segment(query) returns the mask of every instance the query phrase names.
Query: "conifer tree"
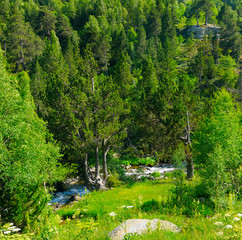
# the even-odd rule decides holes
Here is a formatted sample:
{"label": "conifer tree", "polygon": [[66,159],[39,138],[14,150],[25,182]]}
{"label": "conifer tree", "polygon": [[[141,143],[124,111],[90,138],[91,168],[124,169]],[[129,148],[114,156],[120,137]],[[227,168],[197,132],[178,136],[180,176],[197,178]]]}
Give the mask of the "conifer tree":
{"label": "conifer tree", "polygon": [[19,10],[13,8],[13,13],[10,18],[8,23],[7,36],[7,53],[8,61],[12,64],[12,68],[16,71],[28,70],[29,65],[34,58],[42,53],[43,49],[42,42],[39,37],[35,35],[29,23],[26,23],[23,16]]}

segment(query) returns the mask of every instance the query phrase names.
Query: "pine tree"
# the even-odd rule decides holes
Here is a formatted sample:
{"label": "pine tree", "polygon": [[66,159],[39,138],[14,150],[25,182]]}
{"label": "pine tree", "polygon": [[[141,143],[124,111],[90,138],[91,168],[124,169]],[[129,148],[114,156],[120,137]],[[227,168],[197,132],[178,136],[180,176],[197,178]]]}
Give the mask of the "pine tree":
{"label": "pine tree", "polygon": [[221,27],[220,46],[222,49],[223,54],[226,55],[230,54],[237,62],[241,54],[240,53],[241,43],[239,31],[239,27],[237,25],[237,16],[236,12],[231,9],[228,5],[224,5],[221,9],[220,14],[219,12],[218,18],[220,21]]}
{"label": "pine tree", "polygon": [[8,24],[7,35],[7,53],[8,61],[12,64],[12,68],[16,71],[28,70],[29,65],[33,59],[41,54],[43,50],[43,46],[42,42],[39,37],[35,35],[29,23],[26,23],[22,14],[16,9],[15,9],[9,20]]}

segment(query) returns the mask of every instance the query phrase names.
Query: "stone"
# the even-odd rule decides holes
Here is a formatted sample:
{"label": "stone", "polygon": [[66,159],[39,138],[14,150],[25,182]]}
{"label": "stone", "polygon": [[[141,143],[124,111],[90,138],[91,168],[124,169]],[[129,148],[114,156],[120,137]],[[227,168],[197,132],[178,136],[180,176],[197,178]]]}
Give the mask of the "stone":
{"label": "stone", "polygon": [[200,203],[203,203],[207,200],[203,197],[200,197],[198,198]]}
{"label": "stone", "polygon": [[122,240],[126,234],[135,233],[139,235],[145,233],[149,231],[153,231],[157,229],[168,230],[168,231],[177,232],[175,233],[181,232],[181,229],[174,224],[168,221],[165,221],[157,219],[150,220],[146,219],[131,219],[126,221],[121,224],[108,234],[109,237],[113,240]]}
{"label": "stone", "polygon": [[204,25],[198,26],[196,25],[190,26],[186,28],[182,31],[182,35],[187,37],[191,37],[192,34],[195,39],[199,39],[202,40],[207,34],[208,36],[211,31],[212,33],[212,35],[219,35],[219,32],[220,28],[218,26],[210,24],[206,25]]}

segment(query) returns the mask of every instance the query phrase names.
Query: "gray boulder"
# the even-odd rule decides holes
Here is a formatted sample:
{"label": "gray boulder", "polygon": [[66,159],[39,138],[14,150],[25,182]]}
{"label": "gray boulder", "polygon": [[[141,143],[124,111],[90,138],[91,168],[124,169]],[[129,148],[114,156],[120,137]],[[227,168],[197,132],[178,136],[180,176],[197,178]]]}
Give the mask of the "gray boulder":
{"label": "gray boulder", "polygon": [[122,240],[126,234],[132,233],[135,234],[135,233],[139,235],[145,233],[149,231],[153,231],[157,229],[172,231],[177,233],[181,231],[181,229],[174,224],[168,221],[164,221],[157,219],[150,220],[146,219],[131,219],[126,221],[121,224],[108,234],[109,238],[110,236],[112,240]]}
{"label": "gray boulder", "polygon": [[207,34],[208,36],[211,30],[213,36],[218,34],[219,37],[219,32],[220,28],[218,26],[210,24],[206,25],[198,26],[196,25],[190,26],[186,28],[182,31],[182,35],[186,35],[184,36],[189,37],[192,35],[193,35],[195,39],[199,39],[202,40]]}

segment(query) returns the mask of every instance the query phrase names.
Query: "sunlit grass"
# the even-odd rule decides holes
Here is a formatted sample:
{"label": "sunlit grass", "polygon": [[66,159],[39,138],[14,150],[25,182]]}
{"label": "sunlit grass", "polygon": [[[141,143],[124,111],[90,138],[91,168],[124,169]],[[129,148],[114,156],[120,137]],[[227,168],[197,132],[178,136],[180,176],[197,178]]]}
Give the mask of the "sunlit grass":
{"label": "sunlit grass", "polygon": [[[165,214],[162,208],[158,209],[149,210],[142,208],[143,204],[149,201],[160,202],[166,200],[171,193],[171,188],[174,186],[170,179],[166,180],[161,180],[138,183],[131,185],[122,186],[117,188],[106,191],[93,192],[83,197],[81,201],[71,206],[66,206],[62,208],[48,218],[45,223],[36,226],[35,233],[33,239],[40,240],[44,239],[59,240],[74,240],[78,239],[101,240],[108,240],[107,234],[127,219],[159,219],[169,221],[181,228],[182,233],[176,233],[160,230],[138,236],[130,236],[125,239],[150,240],[163,239],[172,240],[220,239],[241,239],[242,228],[240,216],[236,215],[242,210],[239,202],[231,204],[229,210],[214,214],[211,214],[205,217],[199,214],[199,212],[190,218],[180,214],[179,208],[174,208],[170,214]],[[0,239],[27,239],[31,239],[31,235],[27,233],[13,236],[0,236]],[[236,217],[240,219],[238,222],[234,220]],[[226,225],[231,225],[227,229]]]}
{"label": "sunlit grass", "polygon": [[[237,222],[233,221],[234,216],[241,210],[239,204],[233,206],[233,209],[230,210],[229,216],[225,216],[226,212],[223,212],[214,216],[203,217],[198,215],[191,218],[179,214],[179,210],[174,209],[174,214],[163,214],[162,211],[143,212],[141,208],[142,204],[153,199],[159,202],[166,199],[169,194],[173,183],[157,181],[155,182],[149,182],[139,183],[129,186],[124,186],[104,192],[94,192],[84,197],[83,200],[70,207],[66,207],[65,211],[75,212],[74,216],[75,220],[71,220],[63,221],[59,227],[59,232],[54,239],[84,239],[103,240],[108,239],[107,234],[124,221],[128,219],[142,218],[145,219],[154,219],[156,218],[172,222],[182,229],[182,233],[174,233],[158,230],[152,233],[139,236],[129,237],[129,239],[196,239],[240,239],[241,225],[241,221]],[[232,224],[232,229],[224,229],[227,224]],[[222,222],[222,226],[217,226],[215,222]],[[62,210],[58,213],[60,214]]]}

